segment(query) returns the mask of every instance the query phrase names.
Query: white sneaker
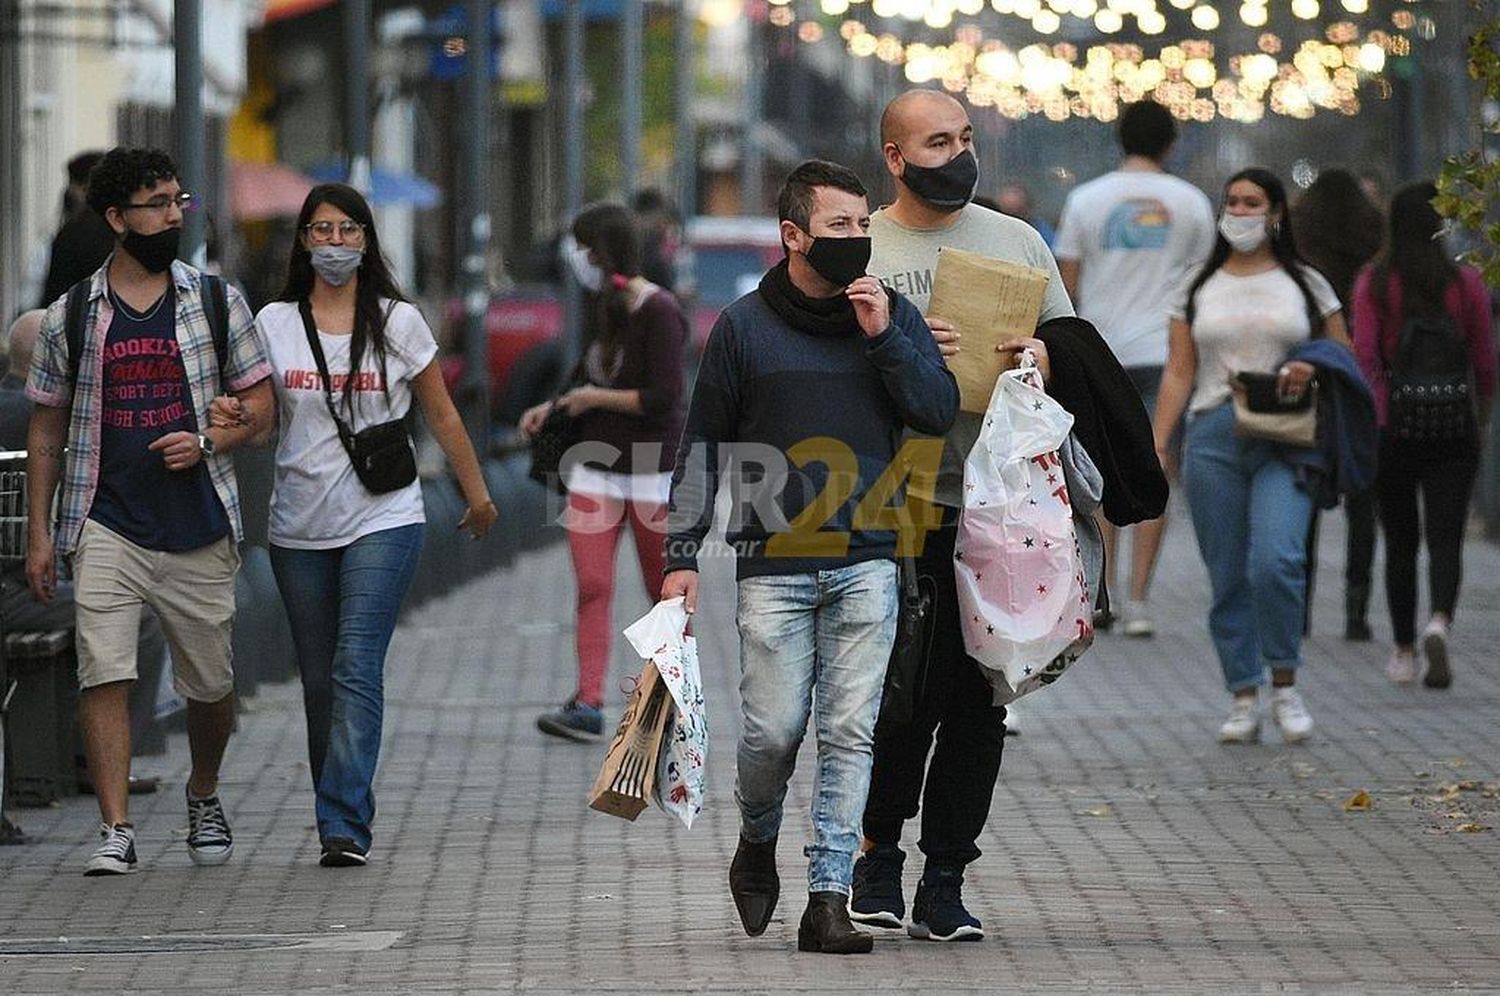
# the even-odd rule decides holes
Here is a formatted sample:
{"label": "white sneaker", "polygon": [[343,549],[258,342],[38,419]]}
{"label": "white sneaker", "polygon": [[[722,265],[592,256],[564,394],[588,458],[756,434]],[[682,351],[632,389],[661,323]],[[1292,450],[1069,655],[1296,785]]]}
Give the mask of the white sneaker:
{"label": "white sneaker", "polygon": [[92,854],[85,866],[84,876],[123,875],[133,873],[137,870],[134,827],[125,824],[111,825],[102,823],[99,830],[102,842]]}
{"label": "white sneaker", "polygon": [[1220,743],[1253,743],[1259,740],[1260,719],[1257,698],[1252,696],[1241,697],[1237,696],[1234,700],[1228,717],[1219,730],[1218,739]]}
{"label": "white sneaker", "polygon": [[1423,686],[1434,689],[1447,689],[1451,683],[1451,672],[1448,654],[1448,628],[1446,624],[1435,617],[1425,628],[1422,638],[1422,650],[1427,662],[1427,666],[1423,679]]}
{"label": "white sneaker", "polygon": [[1389,679],[1393,682],[1399,684],[1408,684],[1415,680],[1417,667],[1415,651],[1396,648],[1392,653],[1387,665],[1386,672]]}
{"label": "white sneaker", "polygon": [[1306,739],[1312,731],[1313,721],[1300,695],[1293,686],[1273,689],[1271,707],[1273,719],[1280,730],[1284,743],[1296,743]]}
{"label": "white sneaker", "polygon": [[1143,601],[1129,601],[1125,609],[1125,621],[1123,627],[1123,634],[1130,637],[1145,638],[1154,636],[1154,624],[1151,619],[1149,605]]}

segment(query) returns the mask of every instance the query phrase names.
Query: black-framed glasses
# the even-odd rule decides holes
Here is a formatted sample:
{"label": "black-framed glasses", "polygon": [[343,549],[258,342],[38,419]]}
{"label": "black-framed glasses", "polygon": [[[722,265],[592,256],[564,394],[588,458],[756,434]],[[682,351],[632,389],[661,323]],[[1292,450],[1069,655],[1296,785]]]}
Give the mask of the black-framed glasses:
{"label": "black-framed glasses", "polygon": [[348,219],[339,222],[323,221],[309,223],[303,227],[313,241],[321,243],[331,241],[336,232],[344,242],[362,242],[365,234],[365,225]]}
{"label": "black-framed glasses", "polygon": [[142,203],[129,203],[121,206],[119,210],[126,211],[136,209],[148,209],[160,211],[165,210],[175,204],[180,210],[187,210],[195,200],[195,194],[185,191],[181,191],[175,195],[160,195]]}

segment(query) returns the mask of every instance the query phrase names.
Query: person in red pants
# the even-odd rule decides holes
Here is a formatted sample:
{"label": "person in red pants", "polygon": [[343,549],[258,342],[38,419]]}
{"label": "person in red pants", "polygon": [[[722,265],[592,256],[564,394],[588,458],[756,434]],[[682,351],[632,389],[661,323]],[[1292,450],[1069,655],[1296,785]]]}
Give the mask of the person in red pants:
{"label": "person in red pants", "polygon": [[637,219],[623,206],[606,203],[583,209],[562,249],[567,263],[590,296],[593,310],[591,333],[568,390],[555,400],[525,411],[519,428],[528,436],[534,435],[556,406],[574,418],[579,445],[563,463],[563,483],[569,498],[564,520],[578,588],[576,638],[579,680],[574,695],[564,705],[537,718],[541,732],[576,741],[594,741],[603,737],[603,684],[612,646],[611,612],[618,541],[629,524],[646,589],[653,601],[659,596],[663,573],[665,518],[676,444],[684,420],[683,359],[689,328],[675,296],[642,276],[643,240]]}

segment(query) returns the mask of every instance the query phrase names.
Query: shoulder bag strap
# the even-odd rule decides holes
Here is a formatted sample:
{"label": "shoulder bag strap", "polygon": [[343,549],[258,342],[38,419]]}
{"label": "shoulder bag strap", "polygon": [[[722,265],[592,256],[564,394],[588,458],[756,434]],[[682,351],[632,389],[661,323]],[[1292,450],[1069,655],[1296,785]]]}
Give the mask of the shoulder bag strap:
{"label": "shoulder bag strap", "polygon": [[310,303],[306,298],[297,302],[307,340],[315,361],[321,380],[328,410],[335,424],[342,444],[352,457],[353,435],[352,429],[342,420],[337,411],[331,389],[331,379],[312,313]]}

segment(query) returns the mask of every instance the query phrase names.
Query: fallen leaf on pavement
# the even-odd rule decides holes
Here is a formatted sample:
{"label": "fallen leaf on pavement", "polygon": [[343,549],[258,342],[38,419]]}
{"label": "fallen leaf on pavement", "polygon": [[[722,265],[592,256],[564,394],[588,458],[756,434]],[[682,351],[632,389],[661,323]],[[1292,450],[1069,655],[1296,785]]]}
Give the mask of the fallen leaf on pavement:
{"label": "fallen leaf on pavement", "polygon": [[1085,815],[1093,817],[1105,817],[1113,814],[1112,808],[1106,804],[1085,811]]}
{"label": "fallen leaf on pavement", "polygon": [[1345,812],[1368,811],[1373,807],[1373,800],[1367,791],[1360,790],[1343,802],[1342,808]]}
{"label": "fallen leaf on pavement", "polygon": [[1490,827],[1478,823],[1471,822],[1458,825],[1455,829],[1456,832],[1465,833],[1478,833],[1488,831]]}

